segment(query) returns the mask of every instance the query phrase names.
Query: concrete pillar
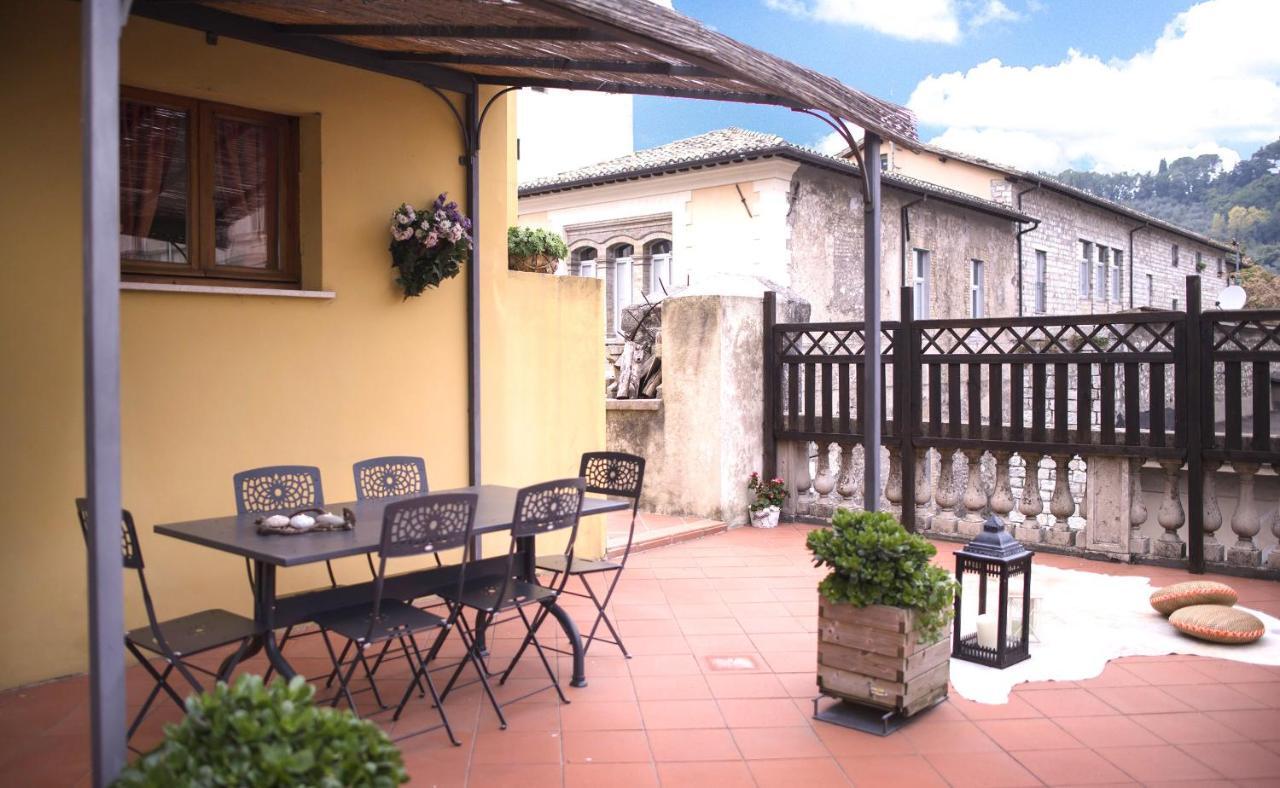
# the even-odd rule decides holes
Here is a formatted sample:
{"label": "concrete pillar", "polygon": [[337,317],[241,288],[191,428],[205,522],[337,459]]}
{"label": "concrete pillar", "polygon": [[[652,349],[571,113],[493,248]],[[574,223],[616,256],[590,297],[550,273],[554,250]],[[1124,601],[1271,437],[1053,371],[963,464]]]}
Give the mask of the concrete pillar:
{"label": "concrete pillar", "polygon": [[1132,486],[1130,461],[1126,458],[1091,456],[1087,462],[1087,477],[1083,513],[1086,520],[1084,545],[1086,550],[1125,556],[1129,555],[1130,518]]}

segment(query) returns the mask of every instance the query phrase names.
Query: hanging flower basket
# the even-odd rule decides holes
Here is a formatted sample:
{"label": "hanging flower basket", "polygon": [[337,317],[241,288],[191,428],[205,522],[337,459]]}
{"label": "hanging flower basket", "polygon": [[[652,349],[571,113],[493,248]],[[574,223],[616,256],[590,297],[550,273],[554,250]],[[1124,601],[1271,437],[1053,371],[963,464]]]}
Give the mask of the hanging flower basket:
{"label": "hanging flower basket", "polygon": [[458,274],[462,263],[468,260],[473,245],[471,220],[460,213],[455,202],[446,202],[446,194],[441,193],[429,209],[419,210],[405,202],[393,212],[390,229],[392,240],[389,247],[393,268],[397,271],[396,283],[403,291],[406,298],[421,295],[426,288],[438,286],[441,282]]}

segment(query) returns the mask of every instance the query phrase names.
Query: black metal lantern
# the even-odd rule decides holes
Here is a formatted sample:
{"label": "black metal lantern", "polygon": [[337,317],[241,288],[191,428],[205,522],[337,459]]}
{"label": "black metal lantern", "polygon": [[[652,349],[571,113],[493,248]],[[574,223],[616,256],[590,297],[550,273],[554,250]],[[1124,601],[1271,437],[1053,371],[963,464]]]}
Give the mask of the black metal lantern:
{"label": "black metal lantern", "polygon": [[[1029,639],[1031,627],[1031,570],[1033,554],[1012,537],[998,518],[992,516],[984,523],[983,532],[955,554],[958,588],[955,599],[953,657],[1002,669],[1029,658]],[[962,598],[966,574],[977,574],[977,616],[975,621],[962,620]],[[1015,590],[1021,581],[1021,603],[1011,619],[1010,603],[1011,589]],[[988,582],[998,583],[994,613],[988,611]]]}

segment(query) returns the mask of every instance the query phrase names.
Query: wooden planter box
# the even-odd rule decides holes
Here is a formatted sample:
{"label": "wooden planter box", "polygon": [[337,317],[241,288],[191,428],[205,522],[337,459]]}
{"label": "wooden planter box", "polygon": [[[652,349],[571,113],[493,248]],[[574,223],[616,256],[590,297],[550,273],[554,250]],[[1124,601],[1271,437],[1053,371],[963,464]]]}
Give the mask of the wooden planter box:
{"label": "wooden planter box", "polygon": [[856,607],[844,604],[833,604],[822,598],[819,611],[818,684],[824,694],[899,712],[907,717],[929,707],[947,695],[949,674],[950,640],[947,635],[934,642],[921,642],[917,633],[914,610],[886,606]]}

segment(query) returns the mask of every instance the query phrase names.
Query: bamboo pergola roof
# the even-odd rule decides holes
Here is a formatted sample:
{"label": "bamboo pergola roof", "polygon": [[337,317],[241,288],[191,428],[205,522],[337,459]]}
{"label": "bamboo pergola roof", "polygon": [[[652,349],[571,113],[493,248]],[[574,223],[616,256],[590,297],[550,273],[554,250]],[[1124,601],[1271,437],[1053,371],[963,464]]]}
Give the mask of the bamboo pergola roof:
{"label": "bamboo pergola roof", "polygon": [[875,98],[832,78],[737,41],[679,13],[644,0],[198,0],[135,0],[132,13],[412,79],[444,88],[462,89],[475,84],[561,88],[768,104],[824,112],[908,147],[918,147],[913,114],[903,107]]}

